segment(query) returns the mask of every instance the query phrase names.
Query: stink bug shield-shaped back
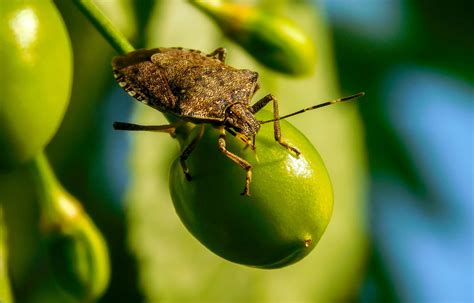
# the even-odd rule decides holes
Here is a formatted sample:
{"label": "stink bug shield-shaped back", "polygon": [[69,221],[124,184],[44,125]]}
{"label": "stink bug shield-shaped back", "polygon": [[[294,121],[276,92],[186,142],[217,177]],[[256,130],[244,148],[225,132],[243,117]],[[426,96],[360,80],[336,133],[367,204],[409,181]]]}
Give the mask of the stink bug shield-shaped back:
{"label": "stink bug shield-shaped back", "polygon": [[[147,126],[118,122],[113,125],[115,129],[124,130],[165,132],[174,135],[176,129],[187,122],[198,124],[200,128],[197,136],[183,150],[180,157],[182,167],[188,181],[192,180],[186,161],[204,134],[204,123],[210,124],[219,129],[218,149],[231,160],[243,168],[246,172],[245,186],[242,195],[250,195],[250,184],[252,176],[252,164],[226,149],[226,131],[242,140],[246,144],[254,149],[255,137],[263,123],[274,122],[274,137],[277,142],[297,157],[300,153],[296,147],[290,145],[283,140],[278,120],[313,109],[361,96],[363,93],[327,102],[281,117],[279,117],[277,98],[269,94],[251,106],[250,101],[258,87],[258,73],[245,69],[237,69],[225,64],[226,50],[220,47],[208,55],[199,51],[180,48],[157,48],[146,50],[139,50],[114,58],[112,62],[114,76],[121,87],[137,100],[153,108],[176,117],[178,122],[169,125]],[[273,102],[274,119],[266,121],[257,121],[254,114],[271,101]]]}

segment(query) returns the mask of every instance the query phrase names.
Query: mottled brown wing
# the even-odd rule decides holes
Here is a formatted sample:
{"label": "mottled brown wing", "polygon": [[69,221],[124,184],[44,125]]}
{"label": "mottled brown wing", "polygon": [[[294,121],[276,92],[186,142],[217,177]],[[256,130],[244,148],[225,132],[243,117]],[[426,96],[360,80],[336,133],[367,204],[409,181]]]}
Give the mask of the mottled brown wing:
{"label": "mottled brown wing", "polygon": [[160,48],[160,52],[156,53],[151,56],[151,61],[162,69],[168,79],[172,80],[178,77],[186,76],[185,71],[192,66],[215,65],[223,65],[220,61],[197,50],[177,48]]}
{"label": "mottled brown wing", "polygon": [[176,105],[176,98],[173,94],[169,86],[168,81],[162,70],[150,61],[152,50],[143,50],[122,56],[116,57],[113,62],[114,72],[114,76],[121,87],[137,100],[146,104],[158,110],[165,112],[172,112]]}
{"label": "mottled brown wing", "polygon": [[225,109],[232,104],[237,103],[249,104],[251,98],[254,92],[258,75],[257,73],[249,70],[239,70],[222,64],[216,65],[210,65],[192,66],[185,71],[183,76],[177,77],[170,84],[171,89],[177,98],[175,112],[182,116],[200,119],[222,121],[225,119]]}

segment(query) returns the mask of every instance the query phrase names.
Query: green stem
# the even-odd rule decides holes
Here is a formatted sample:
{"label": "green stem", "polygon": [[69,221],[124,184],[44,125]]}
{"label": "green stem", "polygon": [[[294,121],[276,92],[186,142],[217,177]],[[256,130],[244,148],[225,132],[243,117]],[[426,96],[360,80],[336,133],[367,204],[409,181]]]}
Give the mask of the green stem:
{"label": "green stem", "polygon": [[39,188],[46,189],[45,192],[54,192],[58,186],[58,182],[53,171],[49,162],[44,152],[40,152],[36,157],[32,163],[32,168],[37,184]]}
{"label": "green stem", "polygon": [[73,0],[76,5],[95,27],[109,43],[119,54],[125,54],[130,52],[134,50],[134,48],[122,33],[115,27],[107,16],[94,4],[92,0]]}
{"label": "green stem", "polygon": [[9,303],[13,302],[12,297],[10,286],[9,278],[8,274],[7,251],[6,225],[3,219],[3,212],[0,204],[0,302],[5,303]]}
{"label": "green stem", "polygon": [[57,179],[51,166],[44,152],[40,152],[31,164],[31,170],[35,180],[35,184],[38,194],[41,212],[43,229],[52,225],[59,224],[61,220],[57,218],[60,211],[60,207],[58,197],[63,191],[62,187]]}

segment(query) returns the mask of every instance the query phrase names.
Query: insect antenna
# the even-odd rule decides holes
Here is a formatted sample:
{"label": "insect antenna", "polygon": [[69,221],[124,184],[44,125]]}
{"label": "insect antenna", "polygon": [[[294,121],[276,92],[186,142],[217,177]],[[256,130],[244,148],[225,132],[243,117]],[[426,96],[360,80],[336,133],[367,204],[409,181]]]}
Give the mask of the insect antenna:
{"label": "insect antenna", "polygon": [[360,97],[364,96],[366,94],[363,92],[359,92],[359,93],[352,95],[329,101],[319,104],[306,108],[300,110],[274,119],[263,121],[259,121],[260,124],[263,124],[280,120],[296,115],[303,113],[307,111],[316,109],[320,108],[337,103],[346,101],[354,99]]}

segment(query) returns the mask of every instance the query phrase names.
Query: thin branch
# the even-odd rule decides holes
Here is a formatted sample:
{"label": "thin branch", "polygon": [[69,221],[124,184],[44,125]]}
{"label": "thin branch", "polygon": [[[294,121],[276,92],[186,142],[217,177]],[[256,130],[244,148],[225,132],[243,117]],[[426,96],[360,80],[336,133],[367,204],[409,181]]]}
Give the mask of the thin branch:
{"label": "thin branch", "polygon": [[92,0],[72,0],[75,4],[89,20],[102,35],[116,51],[120,54],[125,54],[130,52],[134,50],[134,48],[123,34],[115,27],[107,16],[94,4]]}

